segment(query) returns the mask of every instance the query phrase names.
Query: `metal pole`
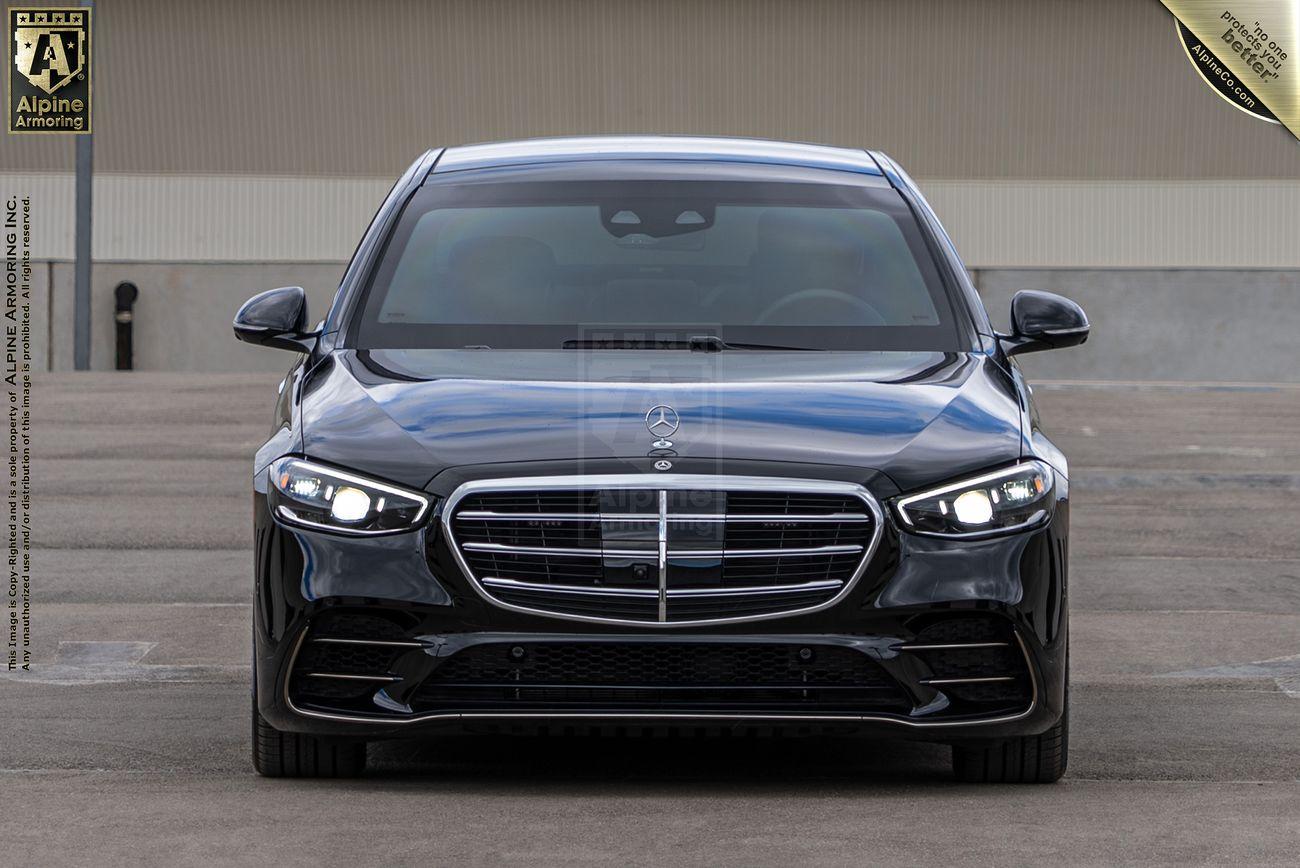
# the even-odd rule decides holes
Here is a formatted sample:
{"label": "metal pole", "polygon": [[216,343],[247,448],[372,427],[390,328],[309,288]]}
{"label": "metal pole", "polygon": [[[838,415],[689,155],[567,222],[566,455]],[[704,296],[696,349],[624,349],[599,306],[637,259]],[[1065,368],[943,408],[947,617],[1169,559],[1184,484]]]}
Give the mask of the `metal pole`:
{"label": "metal pole", "polygon": [[[93,140],[92,133],[76,135],[76,203],[74,293],[74,368],[79,371],[90,370],[91,331],[91,263]],[[82,6],[93,7],[93,0],[83,0]]]}
{"label": "metal pole", "polygon": [[74,295],[74,365],[76,370],[90,370],[91,280],[91,243],[92,221],[91,217],[93,145],[91,133],[77,136],[76,147],[76,217]]}

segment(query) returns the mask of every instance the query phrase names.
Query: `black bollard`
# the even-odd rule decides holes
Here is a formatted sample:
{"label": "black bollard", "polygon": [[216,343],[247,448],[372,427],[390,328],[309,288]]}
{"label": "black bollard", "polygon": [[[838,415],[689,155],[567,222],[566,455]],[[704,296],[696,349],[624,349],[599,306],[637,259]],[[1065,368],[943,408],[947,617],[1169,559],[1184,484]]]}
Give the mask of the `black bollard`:
{"label": "black bollard", "polygon": [[116,370],[133,370],[133,307],[139,295],[139,290],[134,283],[122,281],[115,288]]}

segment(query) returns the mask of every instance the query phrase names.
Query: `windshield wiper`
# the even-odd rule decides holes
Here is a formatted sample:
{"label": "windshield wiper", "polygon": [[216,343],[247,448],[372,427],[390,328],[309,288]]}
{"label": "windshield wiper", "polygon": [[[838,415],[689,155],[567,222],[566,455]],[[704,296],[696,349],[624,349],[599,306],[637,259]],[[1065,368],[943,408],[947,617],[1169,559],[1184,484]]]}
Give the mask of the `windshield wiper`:
{"label": "windshield wiper", "polygon": [[562,349],[619,349],[642,350],[688,350],[698,352],[719,352],[724,350],[777,351],[826,351],[818,348],[799,347],[741,342],[727,342],[714,335],[697,335],[684,340],[656,340],[640,338],[614,339],[572,339],[563,341]]}
{"label": "windshield wiper", "polygon": [[788,346],[741,342],[728,342],[715,335],[692,336],[689,340],[690,348],[695,351],[716,352],[724,350],[783,351],[803,351],[818,352],[827,350],[819,348]]}

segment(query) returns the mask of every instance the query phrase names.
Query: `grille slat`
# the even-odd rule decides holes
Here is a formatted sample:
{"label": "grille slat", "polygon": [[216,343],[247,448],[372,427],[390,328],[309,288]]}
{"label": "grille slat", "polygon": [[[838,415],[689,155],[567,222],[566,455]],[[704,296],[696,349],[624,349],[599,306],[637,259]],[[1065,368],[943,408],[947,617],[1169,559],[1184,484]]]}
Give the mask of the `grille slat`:
{"label": "grille slat", "polygon": [[836,599],[857,579],[880,533],[878,507],[860,487],[848,483],[704,476],[648,477],[580,477],[569,487],[547,478],[470,483],[448,505],[450,539],[473,583],[489,599],[516,608],[583,619],[641,623],[690,623],[743,619],[818,608]]}

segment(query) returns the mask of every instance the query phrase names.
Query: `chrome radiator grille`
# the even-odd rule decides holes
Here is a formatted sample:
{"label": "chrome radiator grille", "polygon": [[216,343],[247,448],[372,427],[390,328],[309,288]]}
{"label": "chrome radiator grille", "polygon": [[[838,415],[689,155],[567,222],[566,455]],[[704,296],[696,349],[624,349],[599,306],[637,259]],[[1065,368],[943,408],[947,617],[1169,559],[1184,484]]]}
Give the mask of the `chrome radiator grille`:
{"label": "chrome radiator grille", "polygon": [[453,494],[443,515],[450,542],[467,576],[484,597],[507,608],[587,620],[673,625],[772,617],[826,607],[849,591],[873,553],[881,531],[880,509],[865,489],[850,483],[767,478],[678,475],[508,479],[467,483]]}

